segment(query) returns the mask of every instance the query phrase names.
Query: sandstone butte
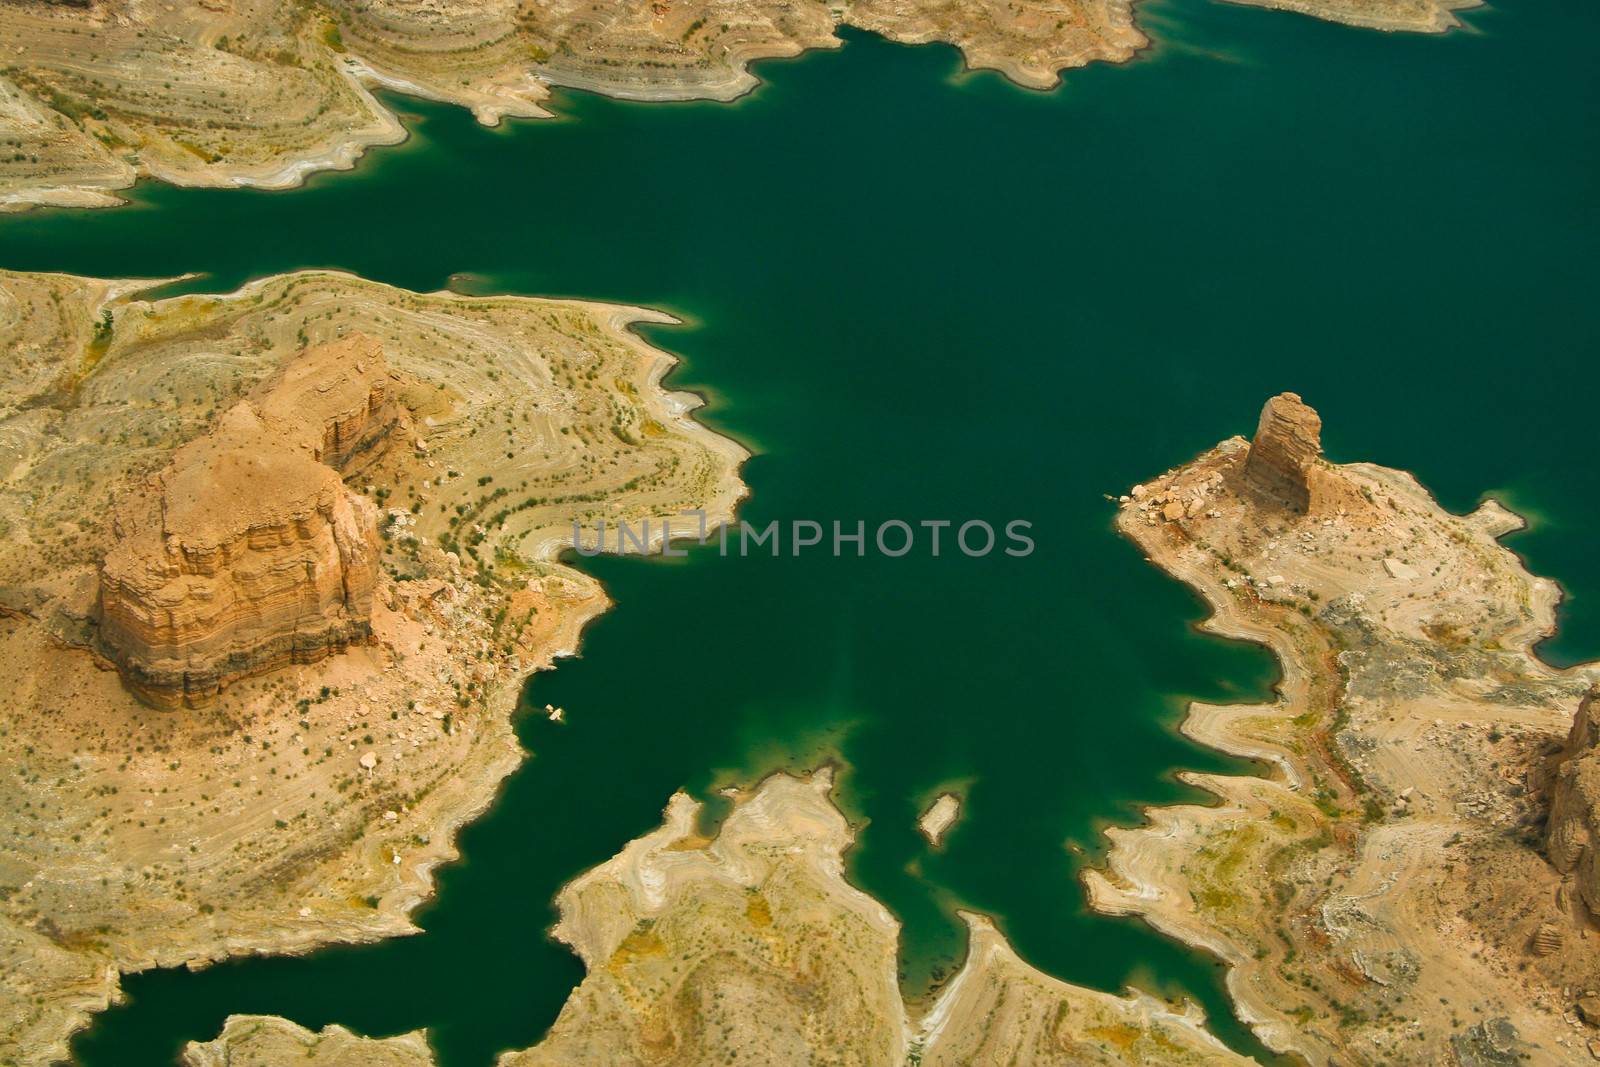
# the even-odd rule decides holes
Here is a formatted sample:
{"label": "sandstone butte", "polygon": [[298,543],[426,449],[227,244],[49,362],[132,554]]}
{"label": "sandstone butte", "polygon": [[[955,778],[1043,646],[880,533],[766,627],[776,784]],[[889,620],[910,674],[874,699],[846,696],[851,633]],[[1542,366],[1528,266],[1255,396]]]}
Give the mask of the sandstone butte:
{"label": "sandstone butte", "polygon": [[377,507],[342,481],[374,463],[397,437],[409,436],[379,342],[362,334],[306,349],[252,395],[227,411],[210,432],[176,450],[169,466],[129,499],[114,521],[116,540],[100,569],[97,644],[117,665],[130,689],[154,705],[168,707],[209,701],[230,681],[293,663],[312,663],[372,636],[371,616],[380,556]]}
{"label": "sandstone butte", "polygon": [[1145,827],[1111,830],[1107,865],[1085,877],[1094,908],[1134,916],[1224,959],[1237,1010],[1267,1044],[1316,1064],[1571,1064],[1600,1054],[1600,936],[1596,855],[1600,769],[1593,692],[1597,666],[1555,670],[1532,654],[1533,643],[1553,631],[1558,587],[1532,575],[1498,539],[1522,523],[1491,499],[1465,517],[1443,511],[1412,475],[1367,464],[1333,465],[1321,455],[1319,418],[1298,396],[1284,393],[1266,403],[1254,442],[1233,439],[1123,496],[1117,525],[1156,565],[1196,587],[1213,609],[1207,630],[1267,645],[1283,666],[1275,701],[1262,705],[1193,705],[1182,729],[1192,738],[1273,769],[1264,777],[1183,776],[1217,795],[1218,804],[1153,810]]}
{"label": "sandstone butte", "polygon": [[[798,4],[783,0],[686,0],[668,3],[469,2],[232,0],[227,3],[142,4],[124,0],[9,0],[0,11],[0,210],[47,204],[95,206],[118,203],[114,192],[146,176],[185,185],[288,187],[318,169],[348,168],[369,145],[399,142],[406,135],[397,118],[370,91],[382,87],[466,106],[486,125],[510,116],[543,117],[551,85],[573,86],[634,99],[731,99],[754,88],[751,61],[840,45],[837,28],[852,25],[904,43],[946,42],[961,49],[969,66],[997,70],[1020,85],[1042,89],[1056,85],[1061,70],[1097,61],[1126,61],[1148,42],[1135,24],[1132,0],[867,0]],[[1453,12],[1478,0],[1246,0],[1352,24],[1394,30],[1439,32],[1458,24]]]}
{"label": "sandstone butte", "polygon": [[698,400],[660,387],[673,358],[638,339],[631,323],[672,321],[655,311],[572,301],[411,293],[334,272],[306,272],[263,279],[231,295],[139,299],[149,284],[0,271],[0,699],[8,710],[0,727],[0,1062],[42,1066],[65,1057],[67,1036],[116,996],[121,973],[413,933],[410,911],[432,891],[432,869],[455,854],[454,831],[482,811],[524,756],[510,723],[527,675],[575,649],[581,627],[608,604],[596,581],[558,560],[575,522],[652,520],[699,506],[713,524],[727,519],[744,490],[737,472],[745,452],[690,417]]}
{"label": "sandstone butte", "polygon": [[[1320,438],[1321,418],[1294,393],[1284,393],[1269,400],[1264,407],[1244,467],[1244,481],[1268,501],[1278,503],[1294,511],[1305,512],[1312,508],[1313,483],[1321,480],[1321,472],[1315,461],[1321,454]],[[1326,507],[1319,501],[1318,511]]]}

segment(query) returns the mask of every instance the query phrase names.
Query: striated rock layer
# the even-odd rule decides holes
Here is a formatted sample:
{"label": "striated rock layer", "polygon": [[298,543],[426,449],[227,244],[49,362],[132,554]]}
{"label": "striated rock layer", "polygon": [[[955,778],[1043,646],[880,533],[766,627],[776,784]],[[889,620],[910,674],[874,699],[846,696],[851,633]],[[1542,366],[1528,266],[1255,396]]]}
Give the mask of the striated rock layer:
{"label": "striated rock layer", "polygon": [[1547,843],[1549,859],[1558,871],[1574,880],[1577,895],[1593,916],[1600,918],[1600,698],[1600,691],[1592,690],[1581,703],[1565,746],[1558,757],[1551,787],[1551,804]]}
{"label": "striated rock layer", "polygon": [[253,400],[264,418],[290,431],[299,426],[297,443],[310,448],[313,457],[347,477],[365,470],[382,454],[394,431],[404,428],[404,413],[394,397],[400,378],[388,370],[380,341],[362,333],[309,348],[260,388]]}
{"label": "striated rock layer", "polygon": [[1311,486],[1312,472],[1321,453],[1320,435],[1321,421],[1317,413],[1292,392],[1284,392],[1268,400],[1263,408],[1244,468],[1246,483],[1267,498],[1303,513],[1311,510]]}
{"label": "striated rock layer", "polygon": [[127,500],[115,520],[120,537],[100,567],[97,647],[116,664],[129,688],[147,702],[164,708],[205,703],[238,678],[295,663],[312,663],[369,638],[379,551],[376,507],[344,485],[339,473],[359,469],[383,448],[402,419],[391,395],[390,376],[377,341],[356,336],[306,350],[252,396],[227,410],[209,434],[178,449],[168,467]]}

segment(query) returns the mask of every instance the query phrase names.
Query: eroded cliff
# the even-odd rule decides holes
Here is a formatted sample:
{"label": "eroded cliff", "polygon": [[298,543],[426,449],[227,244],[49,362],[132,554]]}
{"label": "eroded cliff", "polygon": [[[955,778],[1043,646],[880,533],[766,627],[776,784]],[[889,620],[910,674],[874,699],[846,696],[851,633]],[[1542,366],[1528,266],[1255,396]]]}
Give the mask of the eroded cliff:
{"label": "eroded cliff", "polygon": [[1571,880],[1573,890],[1592,916],[1600,920],[1600,692],[1592,691],[1582,700],[1566,742],[1556,759],[1550,790],[1550,808],[1547,847],[1551,863]]}
{"label": "eroded cliff", "polygon": [[359,335],[306,349],[251,397],[227,410],[208,434],[176,450],[169,466],[127,497],[114,520],[116,540],[100,569],[97,647],[117,665],[131,691],[159,708],[210,702],[228,683],[291,663],[312,663],[372,636],[372,606],[380,555],[376,507],[340,479],[379,456],[403,421],[392,396],[394,383],[377,340]]}
{"label": "eroded cliff", "polygon": [[1310,511],[1312,502],[1311,483],[1316,465],[1321,456],[1321,419],[1297,394],[1285,392],[1272,398],[1264,405],[1244,466],[1245,481],[1266,499],[1302,513]]}

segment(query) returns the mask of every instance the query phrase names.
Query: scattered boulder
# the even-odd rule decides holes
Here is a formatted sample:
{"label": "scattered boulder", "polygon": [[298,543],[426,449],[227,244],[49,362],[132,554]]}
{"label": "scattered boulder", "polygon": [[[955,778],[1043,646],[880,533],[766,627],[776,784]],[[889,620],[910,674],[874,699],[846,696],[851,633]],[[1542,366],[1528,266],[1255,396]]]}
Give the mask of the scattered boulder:
{"label": "scattered boulder", "polygon": [[1404,581],[1413,581],[1419,577],[1419,572],[1414,568],[1400,560],[1392,558],[1383,558],[1382,564],[1387,574],[1392,578]]}
{"label": "scattered boulder", "polygon": [[1497,1017],[1482,1021],[1464,1031],[1452,1036],[1451,1043],[1457,1062],[1463,1067],[1521,1067],[1527,1048],[1514,1026],[1507,1018]]}
{"label": "scattered boulder", "polygon": [[1561,948],[1564,943],[1564,934],[1560,927],[1553,923],[1546,922],[1541,924],[1532,936],[1529,943],[1529,949],[1532,954],[1539,957],[1546,957],[1552,955]]}

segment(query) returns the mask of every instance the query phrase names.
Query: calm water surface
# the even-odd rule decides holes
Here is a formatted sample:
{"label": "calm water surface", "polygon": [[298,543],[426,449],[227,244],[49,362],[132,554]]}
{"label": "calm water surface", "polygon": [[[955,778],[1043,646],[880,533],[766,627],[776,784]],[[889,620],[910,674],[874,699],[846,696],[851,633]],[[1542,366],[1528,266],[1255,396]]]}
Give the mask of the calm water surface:
{"label": "calm water surface", "polygon": [[[565,705],[569,724],[520,723],[531,757],[492,812],[467,830],[414,939],[129,978],[129,998],[76,1043],[83,1064],[169,1065],[184,1040],[214,1036],[228,1012],[265,1012],[382,1035],[426,1026],[447,1067],[484,1067],[498,1050],[537,1042],[582,974],[576,959],[546,937],[558,886],[656,824],[666,798],[832,757],[843,764],[841,802],[862,827],[850,874],[904,920],[903,979],[914,996],[961,958],[956,906],[993,912],[1025,958],[1058,976],[1112,990],[1128,982],[1203,1002],[1230,1044],[1256,1049],[1229,1014],[1216,967],[1134,923],[1087,915],[1076,878],[1106,824],[1136,822],[1141,805],[1197,799],[1173,779],[1174,769],[1242,770],[1173,733],[1185,701],[1264,698],[1276,674],[1267,655],[1194,634],[1201,607],[1113,534],[1104,497],[1251,426],[1265,396],[1292,387],[1323,411],[1329,453],[1412,468],[1457,510],[1494,491],[1538,520],[1512,543],[1571,592],[1550,658],[1566,663],[1600,651],[1600,572],[1588,555],[1600,500],[1593,441],[1600,138],[1594,4],[1518,1],[1469,14],[1470,29],[1434,39],[1365,33],[1282,14],[1179,0],[1140,7],[1156,48],[1132,66],[1075,71],[1057,93],[1024,93],[989,75],[961,76],[956,53],[851,35],[845,49],[761,66],[767,85],[735,105],[638,105],[563,93],[560,120],[479,129],[463,111],[402,100],[414,138],[289,194],[140,187],[122,211],[42,213],[0,220],[0,266],[118,276],[209,272],[194,288],[229,290],[248,278],[306,266],[336,267],[424,291],[465,273],[478,289],[591,297],[662,306],[695,324],[648,334],[686,359],[673,383],[711,396],[710,423],[753,444],[747,519],[1031,519],[1039,550],[1029,558],[785,559],[589,560],[619,604],[586,634],[582,657],[532,681],[528,700]],[[912,827],[921,802],[945,783],[964,784],[970,804],[942,854],[929,851]]]}

